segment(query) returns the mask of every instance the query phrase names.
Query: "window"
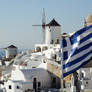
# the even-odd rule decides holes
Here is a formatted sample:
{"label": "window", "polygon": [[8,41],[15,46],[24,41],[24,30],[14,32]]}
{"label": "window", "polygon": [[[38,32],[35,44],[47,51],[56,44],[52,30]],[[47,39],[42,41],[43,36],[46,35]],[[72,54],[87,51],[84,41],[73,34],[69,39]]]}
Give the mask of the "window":
{"label": "window", "polygon": [[57,44],[59,44],[59,39],[57,39]]}
{"label": "window", "polygon": [[43,59],[43,63],[46,63],[45,59],[44,61]]}
{"label": "window", "polygon": [[20,89],[20,87],[18,86],[15,87],[18,89]]}
{"label": "window", "polygon": [[45,47],[42,48],[42,51],[44,51],[48,49],[49,48],[45,46]]}
{"label": "window", "polygon": [[88,84],[88,82],[85,83]]}
{"label": "window", "polygon": [[36,50],[37,52],[41,52],[41,48],[39,47],[37,47]]}
{"label": "window", "polygon": [[36,78],[35,78],[32,80],[36,82]]}
{"label": "window", "polygon": [[32,68],[37,68],[33,66]]}
{"label": "window", "polygon": [[40,92],[41,88],[40,90],[41,84],[41,82],[38,82],[38,92]]}
{"label": "window", "polygon": [[9,85],[9,89],[12,89],[12,87],[13,86]]}
{"label": "window", "polygon": [[55,88],[56,88],[56,78],[53,78],[52,81],[52,87]]}
{"label": "window", "polygon": [[38,87],[42,86],[41,85],[41,82],[38,82]]}
{"label": "window", "polygon": [[53,42],[55,41],[51,40],[51,44],[55,43]]}
{"label": "window", "polygon": [[35,77],[33,80],[33,87],[35,90],[35,92],[36,92],[37,86],[37,79]]}

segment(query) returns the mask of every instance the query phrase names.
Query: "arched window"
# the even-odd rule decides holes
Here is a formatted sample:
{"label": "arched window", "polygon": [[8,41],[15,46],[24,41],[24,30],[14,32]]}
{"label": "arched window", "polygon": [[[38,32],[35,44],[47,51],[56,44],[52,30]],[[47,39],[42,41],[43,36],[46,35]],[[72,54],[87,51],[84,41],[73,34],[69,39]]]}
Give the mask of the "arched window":
{"label": "arched window", "polygon": [[33,78],[33,88],[35,91],[36,92],[37,88],[37,79],[35,78]]}
{"label": "arched window", "polygon": [[12,89],[12,87],[13,86],[9,85],[9,89]]}
{"label": "arched window", "polygon": [[42,48],[42,51],[44,51],[48,49],[49,48],[45,46],[45,47]]}
{"label": "arched window", "polygon": [[51,44],[55,43],[53,42],[55,41],[51,40]]}
{"label": "arched window", "polygon": [[57,44],[59,44],[60,43],[58,38],[57,40]]}
{"label": "arched window", "polygon": [[41,48],[39,47],[37,47],[36,50],[37,52],[41,52]]}

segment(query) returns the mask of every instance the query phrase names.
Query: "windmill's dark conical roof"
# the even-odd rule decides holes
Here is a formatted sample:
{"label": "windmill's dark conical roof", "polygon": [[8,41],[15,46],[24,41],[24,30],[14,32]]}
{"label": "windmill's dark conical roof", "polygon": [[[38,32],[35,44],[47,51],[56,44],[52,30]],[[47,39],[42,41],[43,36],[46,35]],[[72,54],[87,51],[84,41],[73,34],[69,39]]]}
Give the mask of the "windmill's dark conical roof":
{"label": "windmill's dark conical roof", "polygon": [[18,48],[16,46],[12,45],[11,45],[6,48]]}
{"label": "windmill's dark conical roof", "polygon": [[46,26],[61,26],[59,23],[58,24],[54,18],[50,23],[46,24]]}

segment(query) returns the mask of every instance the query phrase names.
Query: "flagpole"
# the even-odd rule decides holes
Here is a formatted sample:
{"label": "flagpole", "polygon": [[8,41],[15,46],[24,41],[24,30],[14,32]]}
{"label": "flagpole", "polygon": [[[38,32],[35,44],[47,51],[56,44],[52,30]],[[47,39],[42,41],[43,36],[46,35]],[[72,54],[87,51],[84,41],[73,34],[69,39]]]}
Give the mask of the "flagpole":
{"label": "flagpole", "polygon": [[61,49],[62,47],[61,52],[61,92],[64,92],[63,87],[64,89],[63,84],[63,52],[62,54],[63,50],[63,42],[64,36],[62,36],[61,39]]}
{"label": "flagpole", "polygon": [[63,69],[62,58],[61,60],[61,92],[65,92],[63,90]]}
{"label": "flagpole", "polygon": [[68,37],[67,33],[63,33],[61,37],[61,49],[62,47],[61,51],[62,49],[61,54],[61,92],[64,92],[63,81],[64,83],[63,79],[64,75],[63,77],[63,53],[62,53],[64,49],[63,46],[63,42],[64,44],[63,39],[66,37]]}
{"label": "flagpole", "polygon": [[63,73],[61,69],[61,92],[64,92],[63,87]]}

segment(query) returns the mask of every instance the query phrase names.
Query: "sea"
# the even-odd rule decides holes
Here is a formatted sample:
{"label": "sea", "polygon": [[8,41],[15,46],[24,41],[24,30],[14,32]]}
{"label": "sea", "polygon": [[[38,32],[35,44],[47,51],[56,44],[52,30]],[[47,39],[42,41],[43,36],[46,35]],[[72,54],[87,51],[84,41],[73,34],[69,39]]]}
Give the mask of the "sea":
{"label": "sea", "polygon": [[[0,61],[5,55],[5,50],[4,49],[0,49]],[[27,49],[20,49],[22,48],[18,49],[18,53],[25,52],[33,49],[25,48]]]}
{"label": "sea", "polygon": [[5,50],[1,49],[3,50],[0,50],[0,58],[1,60],[3,56],[4,58],[5,54]]}

